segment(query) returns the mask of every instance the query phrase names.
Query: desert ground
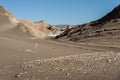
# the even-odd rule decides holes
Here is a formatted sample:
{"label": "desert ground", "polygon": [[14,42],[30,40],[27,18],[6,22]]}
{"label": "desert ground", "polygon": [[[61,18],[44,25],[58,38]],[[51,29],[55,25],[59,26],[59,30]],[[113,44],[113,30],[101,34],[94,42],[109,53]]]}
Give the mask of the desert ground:
{"label": "desert ground", "polygon": [[68,42],[51,39],[46,39],[42,40],[34,38],[26,34],[27,35],[22,36],[23,34],[12,31],[13,32],[9,32],[1,33],[0,36],[0,80],[119,80],[120,78],[120,51],[120,38],[116,36],[117,37],[101,37],[79,42]]}
{"label": "desert ground", "polygon": [[0,6],[0,80],[120,80],[120,5],[116,7],[112,11],[103,17],[95,21],[79,25],[71,26],[66,26],[65,29],[59,28],[47,23],[43,20],[35,22],[30,21],[25,19],[20,20],[16,19],[14,15],[5,8],[2,6]]}

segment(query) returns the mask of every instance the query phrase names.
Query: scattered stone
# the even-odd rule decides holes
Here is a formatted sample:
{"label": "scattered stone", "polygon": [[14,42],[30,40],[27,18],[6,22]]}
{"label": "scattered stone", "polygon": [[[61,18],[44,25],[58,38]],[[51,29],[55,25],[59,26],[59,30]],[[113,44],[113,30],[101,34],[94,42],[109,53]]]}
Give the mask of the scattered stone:
{"label": "scattered stone", "polygon": [[27,74],[28,72],[27,71],[23,74]]}
{"label": "scattered stone", "polygon": [[67,73],[64,75],[69,76],[70,76],[70,73]]}
{"label": "scattered stone", "polygon": [[20,76],[24,74],[22,73],[20,73],[14,76],[17,78],[22,77]]}
{"label": "scattered stone", "polygon": [[21,76],[22,75],[18,74],[14,76],[17,78]]}
{"label": "scattered stone", "polygon": [[85,74],[88,72],[84,71],[84,75]]}
{"label": "scattered stone", "polygon": [[58,70],[62,72],[63,70],[64,69],[60,69]]}
{"label": "scattered stone", "polygon": [[25,52],[31,53],[32,51],[33,50],[27,49],[26,48]]}
{"label": "scattered stone", "polygon": [[112,61],[110,59],[106,59],[108,60],[106,61],[110,63]]}
{"label": "scattered stone", "polygon": [[114,58],[114,60],[117,60],[117,58]]}

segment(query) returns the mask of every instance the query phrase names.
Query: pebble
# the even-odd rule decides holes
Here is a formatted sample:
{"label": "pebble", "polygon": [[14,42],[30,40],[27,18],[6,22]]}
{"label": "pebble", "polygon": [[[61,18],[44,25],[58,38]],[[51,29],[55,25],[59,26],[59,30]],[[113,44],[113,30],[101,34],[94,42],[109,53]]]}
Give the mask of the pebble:
{"label": "pebble", "polygon": [[71,73],[66,73],[66,76],[69,76],[70,74]]}
{"label": "pebble", "polygon": [[14,76],[17,78],[21,76],[22,75],[18,74]]}
{"label": "pebble", "polygon": [[110,63],[112,61],[110,59],[106,59],[108,60],[106,61]]}
{"label": "pebble", "polygon": [[27,52],[31,53],[33,51],[29,49],[26,49],[25,52]]}
{"label": "pebble", "polygon": [[16,78],[20,77],[23,73],[18,73],[20,74],[15,75]]}
{"label": "pebble", "polygon": [[117,58],[114,58],[114,60],[117,60]]}
{"label": "pebble", "polygon": [[60,72],[64,71],[64,69],[59,69]]}

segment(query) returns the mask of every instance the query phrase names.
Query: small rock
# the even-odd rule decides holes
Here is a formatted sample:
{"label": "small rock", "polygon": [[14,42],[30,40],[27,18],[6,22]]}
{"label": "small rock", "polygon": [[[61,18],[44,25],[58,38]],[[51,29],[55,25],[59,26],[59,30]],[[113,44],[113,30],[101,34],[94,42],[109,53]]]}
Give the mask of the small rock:
{"label": "small rock", "polygon": [[88,72],[84,71],[84,75],[85,74]]}
{"label": "small rock", "polygon": [[71,73],[66,73],[66,76],[69,76],[70,74]]}
{"label": "small rock", "polygon": [[114,60],[117,60],[117,58],[114,58]]}
{"label": "small rock", "polygon": [[28,72],[27,71],[23,74],[27,74]]}
{"label": "small rock", "polygon": [[20,68],[24,68],[24,65],[20,65]]}
{"label": "small rock", "polygon": [[20,74],[15,75],[16,78],[20,77],[23,73],[18,73]]}
{"label": "small rock", "polygon": [[27,49],[26,48],[25,52],[31,53],[32,51],[33,50]]}
{"label": "small rock", "polygon": [[61,72],[65,70],[63,69],[59,69],[60,72],[61,70]]}
{"label": "small rock", "polygon": [[18,74],[14,76],[17,78],[21,76],[22,75]]}
{"label": "small rock", "polygon": [[106,59],[108,60],[106,61],[110,63],[112,61],[110,59]]}

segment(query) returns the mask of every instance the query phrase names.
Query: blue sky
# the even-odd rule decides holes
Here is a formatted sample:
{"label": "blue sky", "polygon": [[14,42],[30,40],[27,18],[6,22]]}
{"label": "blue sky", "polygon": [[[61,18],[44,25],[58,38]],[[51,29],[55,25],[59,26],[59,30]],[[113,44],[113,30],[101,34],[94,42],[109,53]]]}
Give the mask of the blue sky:
{"label": "blue sky", "polygon": [[19,19],[27,19],[33,21],[45,20],[46,22],[54,25],[59,24],[81,24],[89,22],[97,19],[103,16],[107,13],[111,11],[113,8],[119,4],[120,4],[120,0],[0,0],[0,5],[2,5],[12,12],[18,20]]}

